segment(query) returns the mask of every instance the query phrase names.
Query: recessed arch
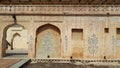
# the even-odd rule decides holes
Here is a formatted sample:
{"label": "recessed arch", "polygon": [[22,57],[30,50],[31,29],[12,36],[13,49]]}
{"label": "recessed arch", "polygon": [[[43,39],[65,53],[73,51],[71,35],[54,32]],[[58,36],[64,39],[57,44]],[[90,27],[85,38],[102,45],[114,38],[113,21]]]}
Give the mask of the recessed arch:
{"label": "recessed arch", "polygon": [[44,26],[48,26],[56,28],[57,29],[52,29],[58,32],[60,35],[61,33],[61,32],[59,28],[60,27],[58,27],[55,25],[48,23],[49,24],[45,24],[40,26],[36,29],[36,34],[37,36],[37,31],[39,31],[39,29],[44,28],[46,27]]}
{"label": "recessed arch", "polygon": [[18,33],[14,33],[12,38],[11,41],[11,49],[13,50],[15,48],[14,45],[14,41],[16,38],[17,37],[21,38],[20,37],[22,36]]}
{"label": "recessed arch", "polygon": [[[19,32],[25,30],[24,26],[20,25],[20,24],[17,24],[18,23],[10,24],[10,25],[8,25],[4,28],[4,30],[3,30],[3,37],[2,37],[2,57],[4,57],[7,56],[7,53],[6,50],[8,50],[8,47],[11,47],[11,50],[13,50],[12,45],[13,45],[12,42],[13,42],[12,37],[16,36],[21,37],[21,34]],[[13,35],[11,33],[10,36],[8,36],[8,30],[12,29],[13,30],[13,32],[15,32],[15,33],[13,33]],[[11,37],[11,39],[10,42],[7,40],[7,37]],[[19,28],[19,29],[16,29],[16,28]],[[19,31],[17,32],[17,31]],[[15,31],[16,31],[16,32]],[[14,38],[13,38],[14,39]],[[19,43],[18,44],[19,44]],[[9,45],[9,46],[8,46]]]}
{"label": "recessed arch", "polygon": [[17,36],[21,37],[22,36],[18,33],[14,33],[13,36],[13,37]]}
{"label": "recessed arch", "polygon": [[59,28],[57,26],[50,24],[47,24],[43,25],[38,28],[37,27],[36,34],[36,58],[60,58],[61,56],[61,49],[60,36],[61,34],[59,33],[61,33]]}

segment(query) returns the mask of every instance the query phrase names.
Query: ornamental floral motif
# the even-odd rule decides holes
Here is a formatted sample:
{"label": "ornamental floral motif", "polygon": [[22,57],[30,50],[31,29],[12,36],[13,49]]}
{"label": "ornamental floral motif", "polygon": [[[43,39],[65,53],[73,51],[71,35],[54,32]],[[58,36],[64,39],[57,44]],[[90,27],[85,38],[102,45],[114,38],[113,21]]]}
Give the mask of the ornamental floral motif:
{"label": "ornamental floral motif", "polygon": [[98,51],[98,44],[97,46],[98,42],[98,39],[94,33],[92,36],[88,38],[88,44],[89,44],[88,48],[89,52],[92,56],[96,56],[95,55]]}
{"label": "ornamental floral motif", "polygon": [[32,45],[33,47],[33,37],[34,36],[30,35],[30,40],[29,43],[31,52],[33,49]]}
{"label": "ornamental floral motif", "polygon": [[53,53],[55,49],[54,50],[55,46],[55,41],[51,33],[49,32],[44,36],[42,44],[44,48],[45,47],[46,50],[48,54],[51,53]]}

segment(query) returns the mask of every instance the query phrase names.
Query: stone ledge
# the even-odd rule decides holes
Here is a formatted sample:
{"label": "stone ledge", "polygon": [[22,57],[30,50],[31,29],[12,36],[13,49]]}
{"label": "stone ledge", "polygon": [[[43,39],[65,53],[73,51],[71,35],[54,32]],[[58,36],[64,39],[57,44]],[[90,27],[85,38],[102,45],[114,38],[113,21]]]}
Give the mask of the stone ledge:
{"label": "stone ledge", "polygon": [[24,59],[19,62],[11,66],[10,68],[19,68],[23,66],[25,64],[31,60],[28,59]]}

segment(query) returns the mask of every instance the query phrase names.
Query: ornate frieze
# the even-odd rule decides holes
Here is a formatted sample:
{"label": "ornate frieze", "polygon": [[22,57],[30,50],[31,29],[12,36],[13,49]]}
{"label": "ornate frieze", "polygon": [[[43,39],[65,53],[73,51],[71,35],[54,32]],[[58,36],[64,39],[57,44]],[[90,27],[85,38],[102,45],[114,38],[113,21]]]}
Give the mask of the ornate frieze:
{"label": "ornate frieze", "polygon": [[108,5],[110,6],[91,6],[85,5],[87,6],[83,5],[84,6],[76,5],[1,5],[0,8],[0,14],[60,14],[64,15],[77,14],[109,14],[107,13],[112,14],[119,15],[120,13],[120,8],[119,4],[118,6]]}

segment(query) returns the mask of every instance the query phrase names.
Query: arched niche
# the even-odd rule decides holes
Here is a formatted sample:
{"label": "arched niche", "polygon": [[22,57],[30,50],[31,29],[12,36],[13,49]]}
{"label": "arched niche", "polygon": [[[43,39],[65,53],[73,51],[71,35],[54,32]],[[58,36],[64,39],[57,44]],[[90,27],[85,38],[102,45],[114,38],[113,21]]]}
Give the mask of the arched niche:
{"label": "arched niche", "polygon": [[[3,56],[6,56],[6,52],[10,48],[12,51],[13,49],[17,49],[18,48],[18,49],[22,49],[21,47],[25,48],[25,49],[29,49],[27,48],[28,46],[27,46],[27,31],[25,30],[24,26],[21,25],[20,24],[17,24],[15,23],[15,24],[11,24],[7,26],[4,28],[4,31],[3,31],[3,40],[2,40],[2,53],[3,53]],[[14,43],[17,43],[17,45],[14,45]],[[16,46],[17,48],[14,48],[13,46]],[[18,41],[16,42],[16,40]],[[26,37],[25,37],[26,34]],[[22,44],[20,45],[20,44]],[[22,45],[22,46],[21,46]]]}
{"label": "arched niche", "polygon": [[60,58],[61,56],[61,46],[60,37],[61,33],[60,35],[60,29],[57,27],[51,24],[47,24],[40,26],[36,31],[36,58]]}

